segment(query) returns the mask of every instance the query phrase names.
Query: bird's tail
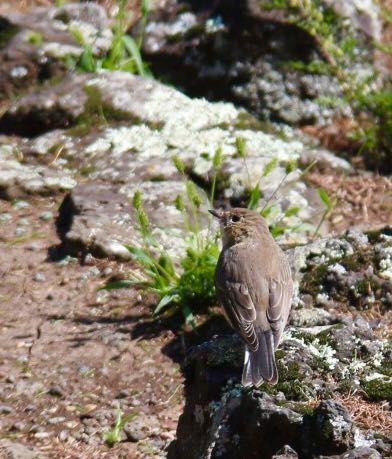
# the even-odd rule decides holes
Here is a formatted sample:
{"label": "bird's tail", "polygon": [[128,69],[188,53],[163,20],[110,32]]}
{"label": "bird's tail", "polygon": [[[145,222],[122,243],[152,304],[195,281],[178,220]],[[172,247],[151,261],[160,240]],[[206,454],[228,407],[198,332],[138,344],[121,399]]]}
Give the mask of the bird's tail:
{"label": "bird's tail", "polygon": [[257,334],[259,344],[257,351],[250,351],[246,345],[244,364],[242,378],[242,384],[246,387],[252,385],[258,387],[264,380],[270,384],[276,384],[278,381],[278,373],[275,360],[273,335],[271,330],[263,331],[258,329]]}

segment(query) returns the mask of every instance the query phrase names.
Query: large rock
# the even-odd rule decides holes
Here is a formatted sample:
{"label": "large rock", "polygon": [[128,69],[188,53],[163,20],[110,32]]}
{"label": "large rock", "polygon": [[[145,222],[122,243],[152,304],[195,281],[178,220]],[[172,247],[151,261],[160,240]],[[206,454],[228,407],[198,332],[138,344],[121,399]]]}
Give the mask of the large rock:
{"label": "large rock", "polygon": [[[336,392],[359,391],[371,400],[387,400],[391,392],[391,379],[388,375],[391,352],[390,343],[378,337],[375,331],[382,323],[382,319],[373,323],[358,317],[353,319],[350,315],[316,314],[317,321],[310,314],[316,307],[308,304],[306,308],[307,314],[299,324],[297,315],[293,322],[297,326],[289,326],[276,355],[279,378],[276,386],[264,384],[257,389],[243,388],[240,384],[243,355],[243,343],[235,335],[217,336],[191,350],[184,365],[186,405],[178,426],[176,442],[172,444],[169,457],[188,458],[248,457],[267,458],[275,457],[330,458],[372,457],[377,458],[385,454],[385,449],[371,433],[365,433],[354,423],[347,410],[334,396]],[[302,290],[312,277],[315,284],[324,280],[306,272],[322,262],[325,266],[325,272],[339,260],[343,264],[355,254],[357,264],[351,264],[343,275],[350,276],[350,270],[363,271],[371,260],[376,276],[384,266],[376,256],[390,243],[386,231],[371,235],[372,243],[361,233],[348,233],[345,237],[325,239],[296,249],[291,261],[299,283],[299,308],[302,300]],[[317,407],[308,401],[320,400]]]}
{"label": "large rock", "polygon": [[[259,2],[252,0],[238,2],[219,0],[211,4],[204,2],[179,2],[173,1],[154,11],[147,26],[144,44],[144,54],[152,66],[153,72],[182,88],[190,94],[198,96],[202,95],[213,100],[228,100],[243,106],[260,117],[294,125],[325,123],[338,113],[351,114],[348,108],[333,109],[319,103],[318,98],[339,99],[342,93],[338,81],[326,72],[312,72],[292,66],[293,61],[308,63],[316,59],[327,61],[332,59],[321,48],[317,40],[303,29],[293,25],[290,9],[271,9],[268,5],[272,2]],[[351,0],[347,2],[325,1],[324,6],[330,5],[336,12],[335,25],[340,24],[347,34],[357,35],[358,38],[369,37],[373,40],[379,40],[381,27],[377,7],[372,1],[362,2]],[[371,61],[371,54],[362,46],[361,57],[349,70],[358,73],[370,71],[365,61]]]}
{"label": "large rock", "polygon": [[83,45],[75,39],[75,34],[81,35],[85,44],[90,46],[94,56],[102,56],[110,49],[112,41],[112,33],[109,20],[104,9],[99,5],[91,3],[74,3],[59,7],[41,8],[35,8],[23,14],[10,11],[4,17],[0,17],[0,22],[3,33],[0,42],[0,98],[18,93],[25,92],[27,87],[59,76],[65,73],[67,68],[64,59],[72,59],[76,62],[83,51]]}
{"label": "large rock", "polygon": [[[0,132],[33,137],[29,139],[12,138],[12,148],[23,156],[23,167],[50,165],[50,171],[68,171],[78,182],[82,178],[84,183],[105,183],[113,196],[118,193],[130,200],[137,190],[142,191],[151,220],[159,226],[167,226],[167,219],[170,215],[170,226],[175,230],[183,228],[181,213],[173,206],[177,194],[184,194],[186,178],[190,176],[209,194],[213,179],[213,157],[220,147],[224,157],[217,181],[219,203],[246,203],[249,190],[259,183],[262,196],[258,206],[272,205],[269,218],[271,222],[279,220],[282,225],[297,226],[305,222],[314,223],[314,218],[321,210],[320,200],[316,192],[308,187],[301,178],[301,171],[295,163],[309,148],[287,130],[285,139],[276,131],[270,132],[247,113],[228,103],[210,103],[203,99],[191,99],[178,91],[150,79],[136,76],[123,72],[101,72],[97,74],[71,75],[60,83],[30,93],[14,102],[0,120]],[[91,245],[86,235],[96,233],[95,219],[85,218],[85,229],[73,227],[69,241],[84,241],[85,248]],[[87,201],[95,197],[83,193],[83,187],[74,191],[70,199],[78,201],[81,193],[84,204],[78,211],[81,219],[89,205]],[[170,159],[177,155],[185,164],[185,177],[177,171]],[[100,230],[101,248],[110,246],[103,242],[105,232],[110,242],[112,226],[103,225]],[[305,234],[293,231],[285,233],[290,242],[306,240]],[[100,220],[110,221],[112,215],[105,215],[108,205],[99,209]],[[204,195],[202,217],[204,223],[208,203]],[[23,178],[11,187],[23,188]],[[266,175],[265,169],[271,162],[275,164]],[[170,239],[171,235],[161,231],[162,238]],[[285,215],[285,210],[295,208],[296,212]],[[98,249],[100,255],[114,255]],[[243,154],[245,152],[247,165],[245,168]]]}

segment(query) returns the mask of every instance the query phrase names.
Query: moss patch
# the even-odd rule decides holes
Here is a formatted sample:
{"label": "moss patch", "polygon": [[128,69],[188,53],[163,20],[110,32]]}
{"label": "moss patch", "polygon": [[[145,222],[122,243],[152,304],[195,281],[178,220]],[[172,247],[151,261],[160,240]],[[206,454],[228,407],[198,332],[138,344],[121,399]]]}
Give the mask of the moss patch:
{"label": "moss patch", "polygon": [[362,381],[361,386],[366,393],[367,397],[373,401],[392,400],[392,380],[374,379],[370,381]]}
{"label": "moss patch", "polygon": [[320,288],[323,284],[327,275],[328,271],[328,264],[321,264],[310,269],[309,271],[305,272],[300,285],[300,293],[305,294],[309,294],[315,298],[320,292]]}
{"label": "moss patch", "polygon": [[126,121],[133,125],[141,124],[143,123],[154,129],[162,129],[162,123],[145,123],[140,119],[125,111],[116,108],[107,102],[105,102],[99,89],[91,84],[84,87],[84,91],[87,95],[87,101],[86,101],[83,113],[78,117],[74,126],[68,130],[68,134],[75,136],[82,136],[88,134],[93,129],[107,125],[111,122],[115,122]]}

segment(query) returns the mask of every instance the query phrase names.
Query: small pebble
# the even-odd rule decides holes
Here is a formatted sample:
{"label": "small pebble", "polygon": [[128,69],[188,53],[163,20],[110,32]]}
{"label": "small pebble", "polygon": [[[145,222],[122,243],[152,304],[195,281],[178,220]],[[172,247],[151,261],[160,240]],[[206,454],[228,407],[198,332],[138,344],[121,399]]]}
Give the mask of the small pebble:
{"label": "small pebble", "polygon": [[0,224],[5,223],[6,223],[12,220],[12,218],[11,214],[7,213],[1,213],[0,216]]}
{"label": "small pebble", "polygon": [[44,432],[38,432],[34,434],[34,437],[38,439],[44,439],[49,437],[50,435],[50,433],[48,432],[42,431]]}
{"label": "small pebble", "polygon": [[42,282],[46,281],[46,277],[44,273],[40,272],[37,272],[34,277],[34,280],[38,282]]}
{"label": "small pebble", "polygon": [[39,216],[39,218],[43,221],[48,221],[52,219],[53,217],[53,213],[49,211],[45,211],[47,212],[42,212]]}
{"label": "small pebble", "polygon": [[59,386],[57,385],[53,385],[52,387],[51,385],[48,391],[48,392],[50,395],[57,396],[61,397],[65,395],[65,393],[63,389]]}
{"label": "small pebble", "polygon": [[66,441],[69,437],[69,435],[67,431],[63,430],[59,433],[58,437],[60,441]]}
{"label": "small pebble", "polygon": [[99,268],[98,268],[95,266],[91,268],[90,267],[89,271],[93,276],[97,276],[100,275],[100,271]]}
{"label": "small pebble", "polygon": [[28,219],[24,218],[20,218],[22,219],[19,219],[17,223],[19,227],[20,226],[29,226],[30,223]]}
{"label": "small pebble", "polygon": [[23,236],[27,234],[27,232],[26,228],[22,227],[18,227],[15,229],[15,233],[14,233],[16,237],[18,237]]}
{"label": "small pebble", "polygon": [[113,273],[113,269],[111,267],[107,267],[103,269],[102,276],[104,276],[102,277],[109,276]]}
{"label": "small pebble", "polygon": [[24,422],[20,421],[16,422],[12,425],[12,430],[23,432],[26,428],[26,424]]}
{"label": "small pebble", "polygon": [[89,265],[93,264],[94,260],[94,258],[91,253],[87,253],[83,260],[85,265]]}
{"label": "small pebble", "polygon": [[54,417],[49,419],[48,422],[50,424],[56,424],[63,423],[66,419],[65,417],[57,416],[59,417]]}
{"label": "small pebble", "polygon": [[19,200],[13,204],[13,207],[16,209],[22,209],[30,207],[30,205],[27,201]]}
{"label": "small pebble", "polygon": [[0,405],[0,414],[10,414],[13,410],[13,408],[7,405]]}

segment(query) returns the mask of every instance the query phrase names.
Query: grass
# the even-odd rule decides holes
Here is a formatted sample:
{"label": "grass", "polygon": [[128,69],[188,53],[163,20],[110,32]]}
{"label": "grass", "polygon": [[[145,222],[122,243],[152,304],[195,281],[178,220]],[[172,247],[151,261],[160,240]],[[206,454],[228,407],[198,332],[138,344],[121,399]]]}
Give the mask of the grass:
{"label": "grass", "polygon": [[126,71],[144,76],[151,75],[141,56],[141,48],[143,40],[145,27],[149,11],[149,5],[148,0],[141,0],[141,11],[142,15],[141,24],[141,31],[139,35],[136,39],[125,33],[125,11],[127,0],[118,0],[118,12],[115,19],[113,30],[113,38],[111,48],[104,57],[95,57],[93,50],[92,45],[86,41],[80,29],[73,27],[70,31],[77,42],[83,47],[83,51],[76,63],[70,59],[69,64],[73,67],[85,72],[95,72],[101,69]]}
{"label": "grass", "polygon": [[143,274],[130,279],[107,284],[104,288],[109,289],[133,286],[137,286],[155,293],[159,299],[152,315],[164,314],[167,316],[178,312],[182,313],[185,323],[196,326],[194,311],[200,311],[215,302],[214,273],[219,254],[218,236],[211,228],[211,216],[209,222],[207,233],[202,232],[202,219],[201,208],[203,201],[207,200],[207,204],[214,200],[216,178],[223,159],[221,149],[217,149],[213,159],[213,168],[214,172],[213,183],[209,199],[203,197],[202,191],[190,180],[185,176],[185,166],[179,157],[173,157],[173,162],[183,177],[185,186],[185,196],[178,195],[174,202],[176,207],[183,217],[184,227],[186,231],[186,244],[185,253],[179,261],[174,260],[156,238],[148,217],[143,207],[142,196],[139,191],[134,194],[133,203],[138,223],[138,229],[142,242],[141,247],[129,246],[128,249],[143,270]]}
{"label": "grass", "polygon": [[114,445],[122,440],[121,436],[125,425],[129,422],[133,420],[138,414],[137,413],[133,413],[126,415],[119,409],[118,409],[115,422],[113,428],[109,431],[104,433],[104,439],[106,443],[110,446]]}

